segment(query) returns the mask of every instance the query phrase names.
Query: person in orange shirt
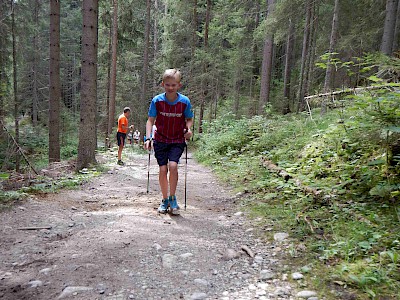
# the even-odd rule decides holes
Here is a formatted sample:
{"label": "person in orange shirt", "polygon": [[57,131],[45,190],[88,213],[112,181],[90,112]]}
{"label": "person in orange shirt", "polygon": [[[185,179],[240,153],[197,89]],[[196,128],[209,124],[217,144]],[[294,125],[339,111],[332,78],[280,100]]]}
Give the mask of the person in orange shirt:
{"label": "person in orange shirt", "polygon": [[132,125],[128,127],[128,120],[131,111],[129,107],[125,107],[122,114],[119,116],[118,121],[117,139],[118,147],[118,160],[117,164],[120,165],[124,165],[124,163],[121,158],[122,156],[122,151],[124,147],[125,143],[126,136],[129,128],[133,129],[135,125]]}

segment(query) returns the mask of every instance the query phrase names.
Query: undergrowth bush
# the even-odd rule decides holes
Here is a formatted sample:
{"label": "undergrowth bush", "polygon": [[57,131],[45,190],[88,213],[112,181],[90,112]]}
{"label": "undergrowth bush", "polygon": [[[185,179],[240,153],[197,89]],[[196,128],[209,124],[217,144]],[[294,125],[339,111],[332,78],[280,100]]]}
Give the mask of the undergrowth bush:
{"label": "undergrowth bush", "polygon": [[[19,143],[23,152],[33,166],[37,169],[41,169],[48,165],[48,127],[42,124],[33,127],[31,123],[25,119],[20,123],[19,132]],[[67,160],[77,156],[78,142],[78,119],[64,110],[61,115],[60,124],[60,155],[62,160]],[[12,140],[9,136],[4,134],[0,140],[0,160],[2,163],[4,170],[10,170],[15,168],[15,146]],[[21,167],[22,170],[30,170],[24,159],[20,159]],[[10,125],[8,129],[11,135],[15,136],[15,134],[12,126]],[[12,119],[7,119],[5,123],[13,124]]]}
{"label": "undergrowth bush", "polygon": [[[400,251],[400,201],[399,154],[394,151],[399,135],[400,120],[399,93],[395,91],[379,91],[345,99],[341,108],[313,120],[300,115],[235,119],[231,114],[207,124],[198,145],[197,159],[213,167],[220,176],[234,185],[239,190],[249,193],[247,205],[254,215],[263,217],[267,223],[273,223],[276,230],[291,230],[291,235],[307,245],[307,259],[313,261],[313,266],[326,282],[342,282],[341,286],[358,289],[362,295],[373,298],[377,295],[399,297],[400,267],[399,259]],[[320,197],[307,193],[293,180],[286,181],[263,167],[261,160],[269,160],[283,168],[298,182],[320,192]],[[291,253],[300,265],[305,260],[292,249]],[[312,115],[319,115],[317,110]]]}

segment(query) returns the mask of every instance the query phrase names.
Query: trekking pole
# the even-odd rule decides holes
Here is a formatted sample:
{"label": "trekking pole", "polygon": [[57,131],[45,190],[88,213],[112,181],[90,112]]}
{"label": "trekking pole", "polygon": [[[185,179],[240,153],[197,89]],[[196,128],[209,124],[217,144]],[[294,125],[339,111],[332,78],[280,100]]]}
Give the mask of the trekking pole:
{"label": "trekking pole", "polygon": [[[148,167],[147,182],[147,195],[149,192],[149,187],[150,171],[150,167],[151,151],[151,147],[148,151]],[[146,140],[146,136],[144,136],[144,141]],[[150,140],[150,142],[150,148],[152,145]]]}
{"label": "trekking pole", "polygon": [[149,192],[149,184],[150,168],[150,162],[151,156],[151,152],[149,149],[148,154],[148,167],[147,182],[147,195]]}
{"label": "trekking pole", "polygon": [[184,209],[186,212],[187,202],[187,172],[188,158],[188,154],[187,156],[188,150],[188,145],[186,141],[185,158],[185,162],[186,160],[185,167],[185,176],[184,193]]}

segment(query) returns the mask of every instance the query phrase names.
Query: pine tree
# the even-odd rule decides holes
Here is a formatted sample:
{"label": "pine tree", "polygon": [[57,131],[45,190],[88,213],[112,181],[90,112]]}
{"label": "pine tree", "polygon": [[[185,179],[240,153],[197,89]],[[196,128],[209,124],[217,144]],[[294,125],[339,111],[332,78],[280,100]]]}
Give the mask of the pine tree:
{"label": "pine tree", "polygon": [[49,83],[49,162],[55,162],[60,161],[60,144],[59,137],[60,129],[59,125],[60,113],[60,100],[61,96],[60,81],[60,0],[50,0],[50,60]]}
{"label": "pine tree", "polygon": [[98,38],[97,34],[98,24],[98,0],[83,0],[82,7],[83,24],[82,35],[82,67],[80,117],[79,136],[77,167],[78,170],[91,164],[96,162],[95,156],[96,144],[97,144],[95,126],[96,128],[96,110],[97,88],[97,50]]}

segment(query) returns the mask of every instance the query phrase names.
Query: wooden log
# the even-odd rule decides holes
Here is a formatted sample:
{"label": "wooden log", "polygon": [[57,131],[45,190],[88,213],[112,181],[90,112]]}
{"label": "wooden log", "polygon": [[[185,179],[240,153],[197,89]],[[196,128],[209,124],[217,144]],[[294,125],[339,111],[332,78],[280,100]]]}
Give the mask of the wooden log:
{"label": "wooden log", "polygon": [[349,88],[339,91],[335,91],[313,95],[308,96],[304,97],[305,100],[309,100],[311,99],[323,97],[327,97],[337,95],[352,93],[356,94],[357,93],[366,91],[371,90],[375,90],[379,89],[388,88],[400,87],[400,84],[385,84],[387,85],[382,85],[363,87],[353,88]]}

